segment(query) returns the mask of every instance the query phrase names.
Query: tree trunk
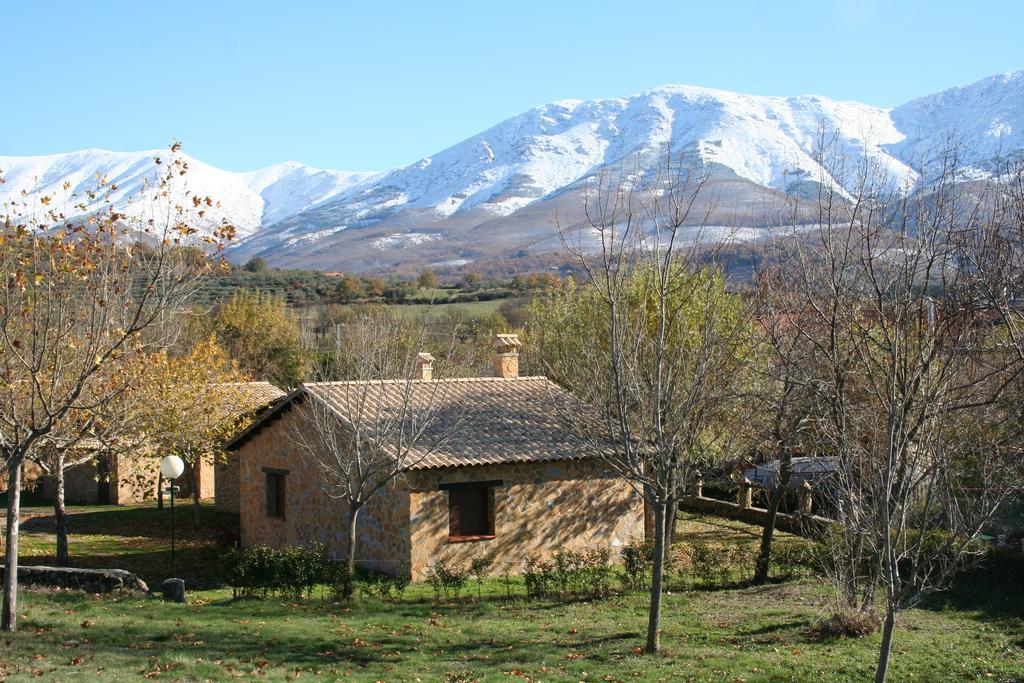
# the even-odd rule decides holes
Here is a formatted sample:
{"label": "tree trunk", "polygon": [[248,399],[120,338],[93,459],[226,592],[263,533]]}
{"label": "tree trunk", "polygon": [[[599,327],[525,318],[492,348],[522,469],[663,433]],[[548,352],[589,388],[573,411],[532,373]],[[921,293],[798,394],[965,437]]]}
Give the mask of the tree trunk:
{"label": "tree trunk", "polygon": [[759,552],[756,564],[755,573],[752,581],[754,585],[761,585],[767,582],[770,566],[771,547],[779,508],[789,484],[792,472],[791,460],[787,457],[780,462],[780,475],[776,489],[771,492],[765,523],[763,528]]}
{"label": "tree trunk", "polygon": [[162,472],[158,473],[157,492],[157,510],[163,510],[164,506],[164,480]]}
{"label": "tree trunk", "polygon": [[12,632],[17,629],[17,611],[19,531],[20,495],[22,472],[22,462],[20,461],[14,467],[8,467],[5,569],[2,612],[0,616],[0,630]]}
{"label": "tree trunk", "polygon": [[201,526],[200,508],[200,501],[199,478],[196,470],[202,465],[197,461],[195,465],[189,464],[185,468],[191,489],[193,503],[192,505],[194,517],[194,524],[197,529]]}
{"label": "tree trunk", "polygon": [[56,566],[69,566],[69,551],[67,517],[65,505],[65,491],[64,458],[63,454],[57,454],[55,458],[53,474],[55,484],[54,505],[54,515],[56,527]]}
{"label": "tree trunk", "polygon": [[664,501],[660,501],[654,505],[655,523],[651,589],[647,640],[645,652],[649,654],[658,653],[660,646],[661,608],[664,568],[667,505]]}
{"label": "tree trunk", "polygon": [[676,529],[677,525],[679,506],[678,498],[674,498],[669,506],[666,527],[665,545],[666,549],[671,547],[675,540]]}
{"label": "tree trunk", "polygon": [[355,566],[356,532],[356,526],[359,513],[361,509],[361,505],[354,505],[350,504],[348,513],[346,516],[346,528],[348,543],[346,561],[346,568],[350,577],[354,574]]}
{"label": "tree trunk", "polygon": [[881,644],[878,662],[875,675],[875,683],[882,683],[886,680],[890,658],[895,622],[895,611],[890,604],[886,610],[886,617],[883,627]]}
{"label": "tree trunk", "polygon": [[782,496],[782,489],[780,487],[771,492],[767,514],[762,532],[759,553],[756,563],[755,571],[752,581],[753,585],[762,585],[767,581],[769,572],[771,547],[775,528],[777,515]]}

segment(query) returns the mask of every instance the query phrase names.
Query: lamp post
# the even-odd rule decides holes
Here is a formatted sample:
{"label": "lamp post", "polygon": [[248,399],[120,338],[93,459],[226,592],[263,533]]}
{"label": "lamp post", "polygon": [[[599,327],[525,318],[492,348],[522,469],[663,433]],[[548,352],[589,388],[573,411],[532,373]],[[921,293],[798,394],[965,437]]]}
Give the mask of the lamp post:
{"label": "lamp post", "polygon": [[184,463],[180,457],[175,455],[169,455],[161,459],[160,464],[160,471],[163,476],[171,482],[167,490],[170,495],[171,519],[171,562],[172,576],[175,576],[175,544],[174,521],[174,495],[178,488],[173,484],[173,480],[181,476],[184,470]]}

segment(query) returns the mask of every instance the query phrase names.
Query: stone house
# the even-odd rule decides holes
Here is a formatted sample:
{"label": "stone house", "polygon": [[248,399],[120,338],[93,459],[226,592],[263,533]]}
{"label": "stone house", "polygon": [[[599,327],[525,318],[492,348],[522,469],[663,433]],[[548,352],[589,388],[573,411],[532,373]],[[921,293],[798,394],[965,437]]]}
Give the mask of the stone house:
{"label": "stone house", "polygon": [[356,561],[364,566],[392,573],[406,571],[419,581],[434,562],[467,562],[477,556],[493,555],[495,571],[520,572],[529,554],[550,555],[562,548],[616,548],[644,534],[643,501],[629,484],[611,474],[604,463],[564,429],[557,406],[572,398],[548,378],[518,376],[519,342],[515,335],[499,335],[494,377],[434,379],[431,356],[421,353],[418,378],[407,381],[310,383],[300,387],[227,445],[239,462],[240,533],[244,547],[324,544],[332,556],[344,557],[349,542],[344,531],[345,503],[324,493],[322,469],[290,435],[307,428],[315,410],[329,409],[346,425],[355,419],[346,397],[355,387],[378,409],[387,412],[402,397],[436,416],[425,431],[437,435],[458,421],[439,445],[407,459],[403,474],[372,498],[360,513],[357,525]]}
{"label": "stone house", "polygon": [[[217,509],[235,513],[239,513],[239,472],[238,461],[232,452],[227,452],[224,458],[215,463],[205,463],[204,468],[209,465],[209,471],[201,474],[200,480],[210,484]],[[239,419],[248,418],[258,420],[263,413],[268,411],[287,394],[277,387],[267,382],[250,382],[237,385],[242,391]]]}
{"label": "stone house", "polygon": [[[69,460],[75,463],[65,469],[64,478],[66,504],[110,504],[119,505],[144,502],[157,499],[160,478],[158,454],[144,440],[127,454],[123,446],[111,448],[92,438],[84,439],[72,449]],[[245,382],[231,384],[230,410],[237,414],[237,419],[255,418],[286,393],[268,382]],[[222,495],[228,500],[226,509],[231,509],[230,501],[235,500],[233,511],[237,511],[237,464],[233,468],[230,460],[216,464],[204,460],[199,466],[195,478],[202,499],[218,498]],[[55,481],[40,469],[37,476],[43,496],[52,500],[55,494]],[[184,475],[175,483],[182,488],[178,495],[184,498],[191,495],[190,477]]]}
{"label": "stone house", "polygon": [[[151,456],[127,455],[106,447],[94,439],[85,439],[72,449],[68,457],[74,464],[65,468],[64,473],[65,503],[70,504],[105,504],[120,505],[155,500],[157,495],[158,461]],[[55,496],[56,485],[54,478],[47,474],[41,474],[42,492],[45,498],[52,500]]]}

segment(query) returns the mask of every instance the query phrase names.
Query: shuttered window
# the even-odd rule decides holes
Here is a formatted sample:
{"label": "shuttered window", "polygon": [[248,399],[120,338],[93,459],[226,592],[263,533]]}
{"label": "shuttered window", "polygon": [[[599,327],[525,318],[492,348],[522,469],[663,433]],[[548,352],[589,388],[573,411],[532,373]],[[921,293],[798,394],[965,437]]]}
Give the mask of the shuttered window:
{"label": "shuttered window", "polygon": [[495,533],[493,507],[493,486],[455,486],[448,490],[449,508],[449,532],[450,540],[469,540],[493,538]]}
{"label": "shuttered window", "polygon": [[265,470],[266,478],[266,511],[269,516],[284,518],[286,507],[286,472],[278,470]]}

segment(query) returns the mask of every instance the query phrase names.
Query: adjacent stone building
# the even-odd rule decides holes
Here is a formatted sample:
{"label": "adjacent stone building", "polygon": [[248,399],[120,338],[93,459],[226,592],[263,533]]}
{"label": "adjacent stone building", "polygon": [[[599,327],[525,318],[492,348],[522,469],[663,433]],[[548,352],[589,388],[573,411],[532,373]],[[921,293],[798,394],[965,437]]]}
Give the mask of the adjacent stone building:
{"label": "adjacent stone building", "polygon": [[433,379],[433,358],[421,353],[419,375],[413,380],[303,384],[228,445],[238,461],[241,539],[245,547],[324,544],[333,556],[343,557],[349,544],[344,530],[345,503],[325,493],[322,459],[312,457],[296,435],[309,434],[311,421],[327,411],[354,434],[360,421],[405,415],[402,406],[412,406],[408,414],[424,420],[425,433],[407,458],[403,473],[370,501],[358,517],[356,556],[361,565],[393,573],[407,571],[420,580],[433,562],[466,561],[485,554],[494,556],[494,570],[520,572],[529,554],[550,555],[562,548],[616,548],[644,534],[643,501],[627,483],[609,473],[603,461],[565,430],[557,411],[572,399],[546,377],[518,377],[519,341],[515,335],[498,336],[494,378]]}
{"label": "adjacent stone building", "polygon": [[[123,443],[111,448],[94,438],[85,438],[68,451],[67,461],[73,463],[64,470],[65,502],[69,504],[109,504],[120,505],[155,500],[158,495],[160,455],[153,446],[142,441],[129,450]],[[192,495],[190,482],[195,481],[201,499],[215,498],[218,508],[238,512],[238,484],[237,463],[230,458],[217,464],[203,459],[192,477],[189,472],[176,481],[183,499]],[[224,409],[229,411],[241,422],[253,421],[286,393],[268,382],[244,382],[221,385],[228,388]],[[45,498],[54,499],[56,487],[54,479],[36,465],[32,479]]]}
{"label": "adjacent stone building", "polygon": [[[218,509],[235,513],[239,513],[239,471],[238,462],[233,453],[229,452],[215,464],[210,464],[210,472],[201,473],[201,481],[209,482],[210,492],[215,499],[215,504]],[[286,395],[284,391],[267,382],[248,382],[237,385],[241,392],[240,409],[240,420],[247,417],[257,421],[263,413],[271,409],[275,403]]]}
{"label": "adjacent stone building", "polygon": [[[70,451],[68,458],[73,464],[64,469],[64,499],[67,504],[103,504],[122,505],[156,499],[159,473],[158,462],[155,456],[141,453],[123,454],[105,447],[93,439],[86,439]],[[43,496],[52,500],[55,496],[56,487],[54,477],[44,474],[41,478]]]}

